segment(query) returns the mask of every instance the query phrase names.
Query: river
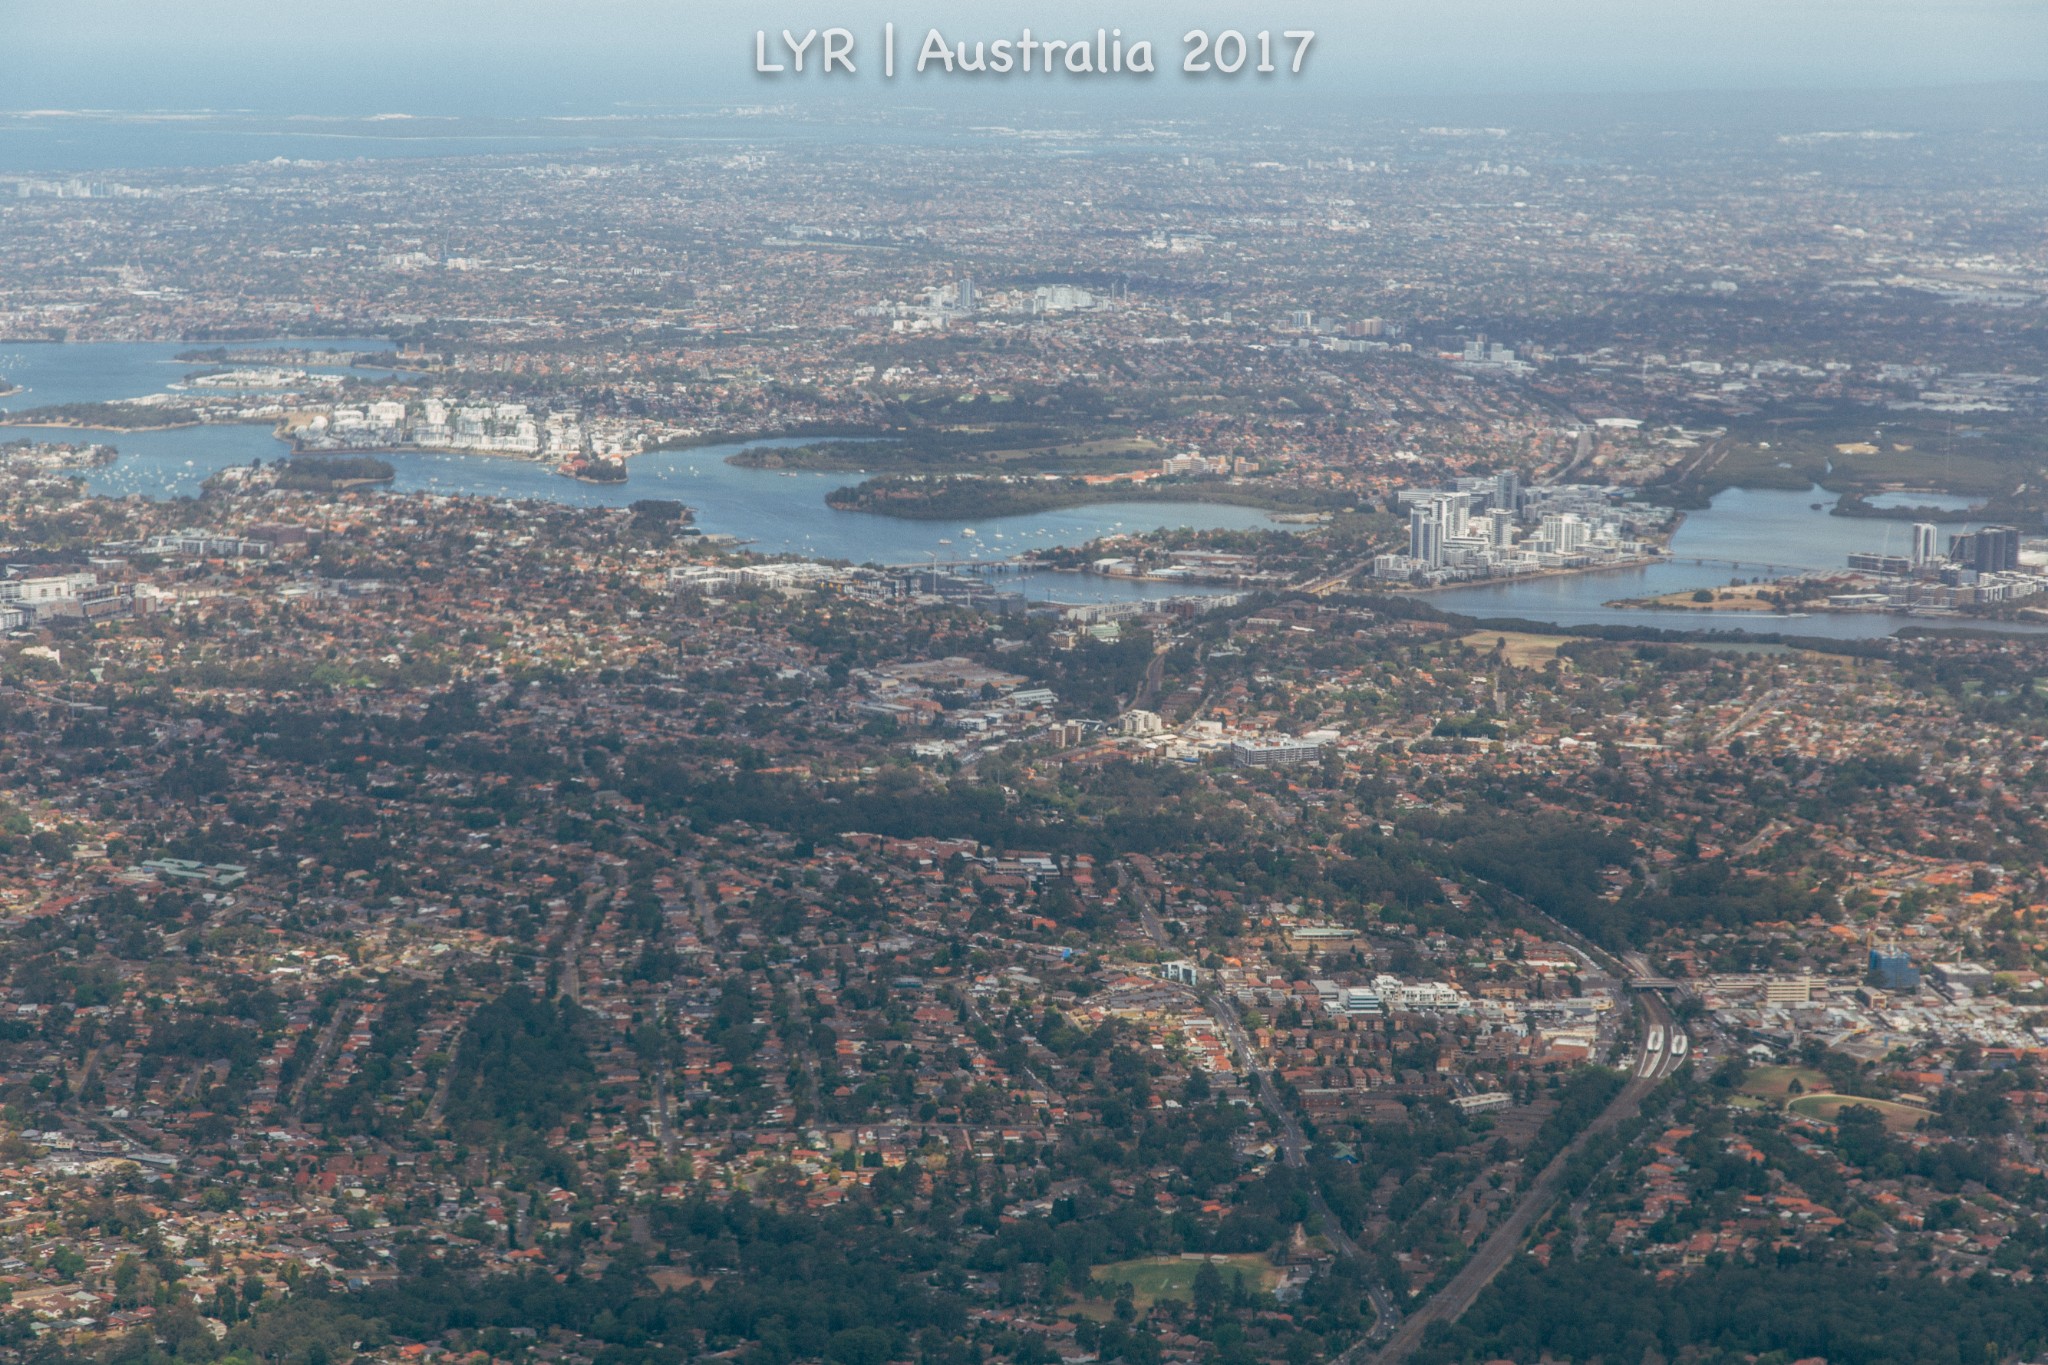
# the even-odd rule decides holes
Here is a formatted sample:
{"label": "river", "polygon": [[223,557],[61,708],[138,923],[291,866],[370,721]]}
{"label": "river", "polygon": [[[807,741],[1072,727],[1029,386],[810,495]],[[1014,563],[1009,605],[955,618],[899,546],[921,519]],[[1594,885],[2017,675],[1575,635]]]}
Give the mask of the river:
{"label": "river", "polygon": [[[1117,503],[981,521],[973,526],[903,520],[829,508],[824,494],[862,475],[742,469],[725,462],[741,445],[725,444],[634,457],[624,485],[590,485],[562,478],[531,462],[495,457],[429,453],[390,454],[395,490],[537,499],[584,506],[621,506],[641,498],[673,498],[693,507],[702,530],[734,537],[757,551],[881,563],[1007,558],[1028,549],[1078,545],[1108,534],[1170,526],[1241,529],[1275,525],[1259,510],[1212,504]],[[1440,590],[1426,596],[1443,609],[1485,617],[1514,617],[1556,625],[1617,624],[1688,630],[1747,630],[1842,638],[1884,636],[1906,625],[1937,626],[1956,622],[1878,613],[1769,616],[1619,609],[1605,603],[1806,570],[1839,569],[1851,550],[1905,550],[1907,527],[1898,521],[1828,516],[1835,496],[1817,488],[1805,493],[1732,489],[1686,517],[1662,563],[1636,568]],[[207,475],[228,465],[277,458],[288,451],[262,426],[209,426],[157,432],[106,433],[0,427],[0,439],[102,440],[120,448],[119,460],[88,475],[89,489],[109,496],[194,497]],[[160,391],[194,367],[173,358],[197,346],[172,342],[0,346],[0,374],[27,390],[0,400],[9,409],[140,396]],[[1033,597],[1077,601],[1159,598],[1201,589],[1068,574],[1019,573],[998,580]],[[282,345],[375,351],[390,349],[383,340],[360,338],[234,343],[230,350]],[[1968,528],[1951,522],[1943,536]]]}
{"label": "river", "polygon": [[[1634,625],[1679,630],[1732,630],[1844,639],[1882,637],[1908,625],[1931,628],[1961,626],[2034,632],[2038,626],[1884,613],[1811,613],[1790,616],[1617,608],[1606,603],[1814,570],[1842,569],[1851,551],[1906,552],[1910,526],[1894,520],[1831,516],[1837,495],[1817,487],[1804,491],[1730,489],[1714,497],[1710,508],[1689,512],[1671,542],[1667,560],[1639,567],[1439,590],[1427,593],[1425,599],[1442,609],[1482,617],[1510,617],[1557,625]],[[1942,526],[1942,538],[1970,529],[1973,524],[1951,523]]]}
{"label": "river", "polygon": [[[1030,549],[1078,545],[1115,533],[1181,525],[1201,529],[1250,529],[1277,525],[1263,511],[1219,504],[1121,502],[961,524],[906,520],[832,509],[823,500],[831,489],[863,478],[859,473],[796,473],[735,467],[725,458],[747,446],[798,444],[794,441],[751,441],[634,456],[625,484],[589,484],[563,478],[528,460],[446,453],[383,454],[396,471],[394,490],[543,500],[581,506],[622,506],[642,498],[671,498],[692,506],[701,530],[733,537],[757,551],[890,564],[1005,559]],[[195,497],[208,475],[230,465],[280,458],[289,451],[264,425],[214,425],[153,432],[109,433],[34,427],[0,427],[0,439],[98,440],[118,447],[118,461],[88,474],[88,489],[107,496]],[[0,346],[0,374],[26,390],[0,399],[0,407],[16,410],[61,403],[104,401],[158,392],[197,367],[174,358],[198,346],[163,342]],[[1206,591],[1198,586],[1034,572],[1006,574],[997,583],[1033,597],[1083,602],[1182,596]],[[230,350],[292,346],[381,351],[390,344],[372,338],[233,343]]]}

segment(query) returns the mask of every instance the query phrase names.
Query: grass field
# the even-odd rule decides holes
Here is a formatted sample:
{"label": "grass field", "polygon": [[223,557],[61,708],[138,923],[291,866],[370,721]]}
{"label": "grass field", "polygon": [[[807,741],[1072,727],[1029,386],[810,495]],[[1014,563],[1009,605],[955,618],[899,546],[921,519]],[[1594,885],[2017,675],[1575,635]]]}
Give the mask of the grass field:
{"label": "grass field", "polygon": [[1809,1068],[1789,1066],[1756,1067],[1747,1073],[1740,1092],[1768,1099],[1783,1100],[1791,1096],[1791,1082],[1797,1078],[1804,1093],[1823,1092],[1829,1090],[1829,1081],[1825,1073]]}
{"label": "grass field", "polygon": [[1795,1113],[1830,1123],[1846,1106],[1863,1105],[1878,1110],[1883,1116],[1886,1129],[1893,1132],[1911,1132],[1927,1115],[1925,1110],[1890,1101],[1828,1093],[1805,1095],[1792,1099],[1786,1107]]}
{"label": "grass field", "polygon": [[1154,462],[1166,449],[1157,442],[1146,438],[1129,437],[1072,442],[1051,446],[1005,448],[989,452],[987,458],[993,462],[1030,464],[1042,462],[1052,466],[1087,465],[1091,468],[1099,464],[1104,473]]}
{"label": "grass field", "polygon": [[1712,593],[1712,600],[1704,604],[1694,600],[1695,588],[1641,599],[1625,599],[1629,604],[1652,608],[1727,612],[1731,611],[1772,613],[1782,610],[1776,603],[1763,600],[1760,594],[1766,591],[1783,589],[1771,583],[1722,586],[1709,583],[1700,586]]}
{"label": "grass field", "polygon": [[1560,647],[1577,637],[1505,631],[1479,631],[1460,638],[1457,643],[1484,655],[1492,655],[1503,639],[1507,662],[1514,667],[1539,667],[1556,657]]}
{"label": "grass field", "polygon": [[[1204,1261],[1177,1257],[1144,1258],[1095,1267],[1094,1280],[1109,1287],[1113,1299],[1116,1286],[1126,1283],[1133,1285],[1133,1303],[1141,1312],[1163,1298],[1192,1302],[1194,1278]],[[1228,1285],[1236,1273],[1242,1272],[1249,1290],[1270,1291],[1280,1280],[1280,1270],[1259,1254],[1217,1256],[1212,1259]]]}

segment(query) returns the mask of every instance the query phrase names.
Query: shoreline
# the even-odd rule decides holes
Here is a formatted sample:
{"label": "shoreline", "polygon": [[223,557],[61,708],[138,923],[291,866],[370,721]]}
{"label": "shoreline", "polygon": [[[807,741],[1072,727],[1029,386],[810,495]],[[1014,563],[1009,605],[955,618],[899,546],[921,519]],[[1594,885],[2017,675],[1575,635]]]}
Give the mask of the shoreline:
{"label": "shoreline", "polygon": [[1811,604],[1810,608],[1792,613],[1769,607],[1720,606],[1689,602],[1666,602],[1653,599],[1617,599],[1600,604],[1604,609],[1663,612],[1668,611],[1686,611],[1708,616],[1716,615],[1741,618],[1761,618],[1766,617],[1784,619],[1811,614],[1811,611],[1843,611],[1852,609],[1830,608],[1820,604]]}
{"label": "shoreline", "polygon": [[1150,481],[1121,483],[1082,490],[1068,490],[1051,498],[1019,500],[1031,505],[1005,506],[1001,498],[981,499],[976,506],[946,505],[940,508],[914,499],[834,500],[833,494],[857,490],[865,485],[844,485],[827,494],[826,503],[837,511],[879,516],[912,523],[970,522],[1020,516],[1040,516],[1078,508],[1118,504],[1184,504],[1240,507],[1263,513],[1280,525],[1314,525],[1337,513],[1337,508],[1305,507],[1232,486],[1170,485]]}
{"label": "shoreline", "polygon": [[117,426],[61,421],[24,421],[9,415],[0,417],[0,428],[62,430],[72,430],[115,434],[156,432],[187,429],[212,425],[256,425],[260,422],[209,423],[202,421],[173,423],[144,426]]}
{"label": "shoreline", "polygon": [[1541,569],[1509,576],[1491,577],[1420,586],[1391,582],[1383,585],[1388,592],[1419,594],[1510,585],[1552,578],[1590,576],[1675,562],[1668,556],[1660,555],[1586,567]]}

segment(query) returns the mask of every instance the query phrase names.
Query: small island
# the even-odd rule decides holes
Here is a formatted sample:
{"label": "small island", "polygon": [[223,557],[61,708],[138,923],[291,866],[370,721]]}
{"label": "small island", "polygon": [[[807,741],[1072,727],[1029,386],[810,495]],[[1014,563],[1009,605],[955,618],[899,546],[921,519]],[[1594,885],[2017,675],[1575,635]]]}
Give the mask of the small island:
{"label": "small island", "polygon": [[369,456],[321,456],[295,455],[274,465],[275,487],[293,491],[331,493],[390,483],[395,477],[395,469],[389,462]]}
{"label": "small island", "polygon": [[628,475],[625,460],[600,456],[565,461],[556,467],[556,472],[562,476],[592,484],[621,484],[627,481]]}
{"label": "small island", "polygon": [[150,403],[120,402],[85,402],[53,405],[0,414],[0,426],[18,426],[140,432],[172,429],[200,425],[202,418],[200,412],[187,407]]}

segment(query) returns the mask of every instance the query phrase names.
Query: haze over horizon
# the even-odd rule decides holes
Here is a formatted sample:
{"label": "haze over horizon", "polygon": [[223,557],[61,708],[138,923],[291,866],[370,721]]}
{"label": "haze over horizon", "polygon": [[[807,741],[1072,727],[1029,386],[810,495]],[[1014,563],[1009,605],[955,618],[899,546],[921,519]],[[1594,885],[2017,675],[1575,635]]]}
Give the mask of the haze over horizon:
{"label": "haze over horizon", "polygon": [[945,6],[924,0],[689,6],[655,0],[599,0],[573,6],[539,0],[459,0],[429,7],[386,0],[286,13],[264,0],[200,0],[174,8],[126,0],[34,0],[17,8],[0,60],[7,109],[235,109],[304,114],[555,115],[738,99],[789,100],[855,94],[907,103],[959,96],[1017,102],[1043,90],[1059,98],[1140,93],[1113,82],[879,81],[870,69],[854,84],[762,80],[750,71],[753,30],[847,24],[870,41],[886,18],[910,34],[937,25],[951,37],[998,38],[1028,23],[1043,34],[1078,34],[1112,24],[1156,42],[1165,70],[1141,93],[1162,106],[1253,95],[1254,82],[1187,82],[1178,73],[1179,35],[1188,26],[1318,30],[1312,70],[1286,94],[1330,99],[1765,90],[1850,91],[2048,80],[2048,8],[2021,0],[1975,0],[1932,6],[1889,0],[1726,0],[1653,6],[1614,0],[1447,0],[1392,0],[1367,6],[1300,0],[1277,6],[1138,0],[1113,5],[1051,0],[1023,8]]}

